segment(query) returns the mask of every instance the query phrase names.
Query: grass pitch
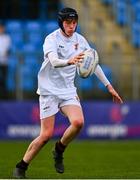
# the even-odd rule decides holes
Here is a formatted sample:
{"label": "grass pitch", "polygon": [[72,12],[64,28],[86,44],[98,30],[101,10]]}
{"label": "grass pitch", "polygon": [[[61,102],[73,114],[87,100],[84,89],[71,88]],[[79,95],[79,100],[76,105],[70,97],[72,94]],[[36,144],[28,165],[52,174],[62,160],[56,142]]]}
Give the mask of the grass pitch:
{"label": "grass pitch", "polygon": [[[52,153],[51,152],[55,141],[50,141],[40,152],[37,157],[33,160],[28,169],[27,173],[27,177],[30,179],[91,179],[100,179],[98,178],[107,179],[119,178],[122,179],[127,179],[131,178],[136,179],[140,178],[140,141],[126,141],[128,140],[122,141],[97,141],[91,140],[93,141],[73,141],[69,146],[64,155],[65,173],[63,174],[59,174],[55,172],[53,165]],[[12,179],[12,172],[15,165],[22,157],[26,149],[30,142],[26,142],[22,141],[20,142],[14,141],[8,142],[0,141],[0,179]]]}

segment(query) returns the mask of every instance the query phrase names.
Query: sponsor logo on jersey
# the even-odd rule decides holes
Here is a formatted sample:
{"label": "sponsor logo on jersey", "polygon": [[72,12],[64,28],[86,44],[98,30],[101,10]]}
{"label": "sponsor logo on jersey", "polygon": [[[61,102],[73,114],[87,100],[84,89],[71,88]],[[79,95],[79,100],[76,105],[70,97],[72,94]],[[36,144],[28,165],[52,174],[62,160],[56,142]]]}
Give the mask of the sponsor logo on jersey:
{"label": "sponsor logo on jersey", "polygon": [[63,45],[59,45],[60,48],[64,48],[64,46]]}

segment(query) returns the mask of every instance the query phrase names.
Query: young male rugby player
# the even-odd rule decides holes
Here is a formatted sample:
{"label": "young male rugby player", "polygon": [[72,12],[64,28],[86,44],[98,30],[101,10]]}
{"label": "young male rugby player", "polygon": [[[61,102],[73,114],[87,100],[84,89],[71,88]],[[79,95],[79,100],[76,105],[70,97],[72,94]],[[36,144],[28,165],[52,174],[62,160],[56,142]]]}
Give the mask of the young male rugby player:
{"label": "young male rugby player", "polygon": [[[69,8],[63,8],[58,14],[58,23],[60,28],[56,30],[46,37],[43,47],[44,53],[44,61],[38,75],[38,88],[37,92],[39,95],[40,110],[41,128],[39,136],[31,142],[21,161],[16,164],[13,175],[16,178],[25,178],[25,173],[30,163],[33,159],[38,153],[41,149],[49,140],[53,134],[55,119],[55,115],[60,109],[68,118],[70,124],[58,142],[56,142],[53,152],[54,164],[55,168],[58,173],[64,173],[63,155],[64,151],[68,146],[71,141],[78,135],[84,124],[84,119],[82,109],[77,97],[76,87],[74,85],[74,81],[76,70],[76,63],[83,60],[83,51],[87,49],[91,49],[88,43],[84,37],[76,32],[77,25],[78,21],[78,15],[75,9]],[[95,69],[95,74],[102,82],[107,88],[113,97],[114,102],[122,103],[122,100],[118,94],[114,89],[104,74],[99,64]]]}

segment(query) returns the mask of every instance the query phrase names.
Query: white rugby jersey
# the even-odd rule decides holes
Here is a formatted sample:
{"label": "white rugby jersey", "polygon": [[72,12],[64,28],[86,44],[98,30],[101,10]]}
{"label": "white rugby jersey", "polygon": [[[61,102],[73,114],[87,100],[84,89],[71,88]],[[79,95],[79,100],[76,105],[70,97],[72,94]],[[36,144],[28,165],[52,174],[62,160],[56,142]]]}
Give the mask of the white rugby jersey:
{"label": "white rugby jersey", "polygon": [[[42,95],[55,95],[63,97],[69,97],[75,93],[76,96],[76,88],[74,85],[74,81],[76,70],[76,65],[68,65],[67,63],[69,59],[88,49],[90,49],[90,47],[88,43],[84,37],[76,32],[74,33],[72,37],[66,38],[68,37],[63,36],[60,29],[58,29],[52,33],[45,38],[45,41],[43,45],[44,57],[44,61],[38,74],[38,85],[37,94]],[[110,83],[109,82],[99,65],[98,65],[95,71],[96,76],[103,82],[105,86]]]}
{"label": "white rugby jersey", "polygon": [[[58,95],[64,95],[76,93],[76,88],[74,85],[74,81],[76,70],[76,66],[74,65],[68,65],[67,63],[69,59],[77,55],[85,50],[90,48],[90,47],[87,42],[83,36],[75,32],[72,37],[66,38],[68,37],[63,36],[60,30],[61,29],[58,29],[52,33],[45,38],[45,41],[43,46],[44,54],[44,61],[38,74],[38,88],[37,93],[41,95],[47,95],[51,94]],[[59,62],[61,67],[54,67],[48,57],[49,53],[51,54],[51,52],[55,53],[60,62]]]}

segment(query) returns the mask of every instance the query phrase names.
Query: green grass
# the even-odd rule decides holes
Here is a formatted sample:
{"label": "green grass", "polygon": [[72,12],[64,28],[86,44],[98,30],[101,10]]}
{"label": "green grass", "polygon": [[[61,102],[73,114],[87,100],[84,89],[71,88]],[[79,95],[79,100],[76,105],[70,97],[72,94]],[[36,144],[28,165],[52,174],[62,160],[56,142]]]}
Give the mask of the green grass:
{"label": "green grass", "polygon": [[[91,141],[75,141],[70,144],[66,151],[64,156],[65,168],[65,174],[57,174],[53,167],[53,161],[51,152],[55,141],[50,141],[41,151],[38,155],[32,162],[28,169],[27,174],[28,178],[32,179],[33,178],[44,179],[42,178],[49,179],[84,179],[90,178],[94,179],[101,178],[109,179],[116,178],[126,179],[133,178],[140,178],[140,141]],[[30,142],[22,142],[10,141],[4,142],[0,141],[0,179],[7,179],[12,178],[12,172],[15,165],[22,157],[29,143]]]}

